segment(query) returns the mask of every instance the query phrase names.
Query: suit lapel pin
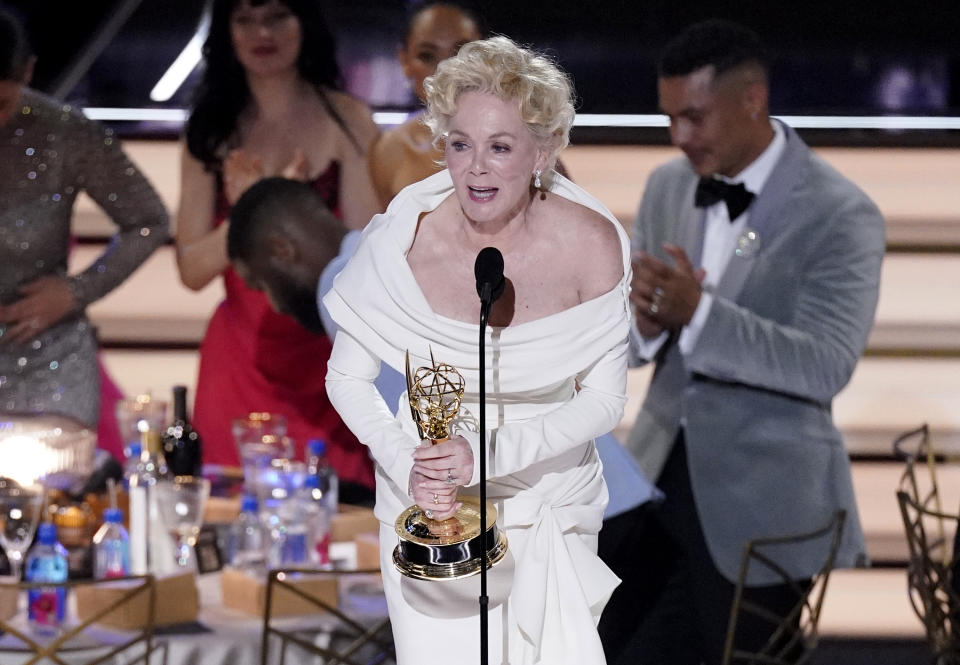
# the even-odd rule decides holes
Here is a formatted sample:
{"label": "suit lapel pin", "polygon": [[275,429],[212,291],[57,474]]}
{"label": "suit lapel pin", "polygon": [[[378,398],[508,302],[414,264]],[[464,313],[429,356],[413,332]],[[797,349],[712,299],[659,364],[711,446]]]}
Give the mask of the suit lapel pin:
{"label": "suit lapel pin", "polygon": [[735,253],[738,257],[746,259],[754,256],[760,248],[760,238],[759,233],[749,228],[744,230],[742,234],[738,237]]}

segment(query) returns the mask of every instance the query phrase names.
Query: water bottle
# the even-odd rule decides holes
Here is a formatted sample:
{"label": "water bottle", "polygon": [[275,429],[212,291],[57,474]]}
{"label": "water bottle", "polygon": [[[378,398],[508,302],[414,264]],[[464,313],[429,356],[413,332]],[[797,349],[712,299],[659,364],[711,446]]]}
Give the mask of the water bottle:
{"label": "water bottle", "polygon": [[140,462],[141,452],[142,448],[140,442],[134,442],[129,444],[126,449],[128,453],[123,465],[123,485],[125,490],[129,491],[129,481],[131,477],[136,471],[137,467]]}
{"label": "water bottle", "polygon": [[143,432],[141,456],[129,481],[131,570],[135,574],[175,572],[176,566],[172,541],[165,528],[158,509],[155,484],[169,473],[162,452],[159,433],[154,430]]}
{"label": "water bottle", "polygon": [[316,476],[319,480],[318,488],[322,494],[323,501],[327,508],[329,516],[335,514],[338,509],[338,490],[339,486],[337,474],[330,464],[326,454],[326,443],[321,439],[310,439],[307,445],[308,457],[307,461],[308,467],[308,476]]}
{"label": "water bottle", "polygon": [[258,504],[256,496],[247,494],[243,497],[240,513],[236,521],[231,527],[229,561],[232,566],[239,568],[256,572],[263,569],[265,556],[263,532],[258,513]]}
{"label": "water bottle", "polygon": [[109,508],[104,513],[104,523],[93,537],[94,551],[94,575],[96,579],[108,579],[124,577],[130,574],[130,542],[128,533],[122,524],[123,514],[121,510],[116,508]]}
{"label": "water bottle", "polygon": [[299,497],[299,490],[280,503],[276,516],[281,524],[282,538],[279,543],[279,566],[306,566],[310,561],[308,538],[308,527],[302,503]]}
{"label": "water bottle", "polygon": [[[36,583],[65,583],[68,578],[67,552],[57,539],[56,525],[45,521],[39,525],[37,532],[37,542],[28,553],[26,561],[26,581]],[[55,635],[59,630],[64,618],[66,602],[66,589],[63,585],[55,587],[39,587],[30,589],[28,593],[28,618],[30,626],[35,633],[43,635]]]}
{"label": "water bottle", "polygon": [[297,496],[300,506],[303,522],[306,526],[308,559],[311,564],[317,567],[325,567],[329,565],[330,534],[331,516],[324,493],[320,488],[321,479],[315,475],[309,475],[306,479],[302,488]]}

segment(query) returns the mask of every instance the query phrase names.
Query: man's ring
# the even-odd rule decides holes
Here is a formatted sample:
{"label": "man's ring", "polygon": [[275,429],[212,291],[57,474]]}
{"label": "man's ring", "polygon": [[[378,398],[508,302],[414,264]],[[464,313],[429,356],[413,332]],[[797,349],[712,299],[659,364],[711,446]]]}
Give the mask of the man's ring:
{"label": "man's ring", "polygon": [[452,469],[448,469],[447,474],[445,481],[447,484],[452,485],[456,483],[456,479],[455,478],[452,474]]}
{"label": "man's ring", "polygon": [[429,519],[433,519],[434,514],[433,513],[431,510],[425,510],[424,512],[425,516]]}
{"label": "man's ring", "polygon": [[648,312],[652,315],[656,315],[659,311],[659,304],[657,300],[653,300],[649,305]]}
{"label": "man's ring", "polygon": [[432,496],[434,505],[435,504],[439,504],[439,498],[438,493],[434,492]]}
{"label": "man's ring", "polygon": [[654,300],[659,301],[665,294],[664,290],[658,286],[653,289]]}

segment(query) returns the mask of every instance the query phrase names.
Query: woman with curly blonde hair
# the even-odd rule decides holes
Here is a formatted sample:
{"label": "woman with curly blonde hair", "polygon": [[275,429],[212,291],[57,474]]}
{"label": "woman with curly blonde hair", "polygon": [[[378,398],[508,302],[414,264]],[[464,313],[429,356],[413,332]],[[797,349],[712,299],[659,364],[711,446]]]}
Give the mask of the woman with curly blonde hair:
{"label": "woman with curly blonde hair", "polygon": [[[377,515],[381,523],[381,562],[399,663],[468,663],[478,651],[478,577],[438,582],[413,580],[399,575],[390,558],[397,541],[393,522],[412,500],[437,521],[454,515],[461,497],[478,494],[478,312],[473,265],[480,248],[494,246],[504,255],[506,290],[492,308],[487,331],[487,496],[498,508],[498,523],[509,539],[509,557],[491,569],[490,642],[491,663],[588,664],[605,662],[595,626],[617,579],[596,556],[597,535],[608,496],[593,440],[617,424],[625,404],[630,244],[618,222],[600,202],[551,169],[567,141],[574,114],[570,81],[550,60],[501,37],[466,44],[427,81],[427,123],[443,146],[447,169],[403,190],[369,225],[352,260],[338,277],[324,302],[340,329],[328,366],[327,387],[332,403],[377,462]],[[429,349],[437,360],[457,367],[467,387],[450,442],[423,447],[405,403],[395,419],[372,384],[382,361],[402,372],[407,349],[413,366],[428,364]]]}

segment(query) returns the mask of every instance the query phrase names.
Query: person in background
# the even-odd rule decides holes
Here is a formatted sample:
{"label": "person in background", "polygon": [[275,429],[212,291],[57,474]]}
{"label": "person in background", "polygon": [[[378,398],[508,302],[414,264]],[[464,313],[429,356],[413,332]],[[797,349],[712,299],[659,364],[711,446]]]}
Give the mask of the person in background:
{"label": "person in background", "polygon": [[369,457],[330,406],[323,380],[332,341],[320,329],[306,330],[289,316],[274,313],[263,294],[249,288],[229,266],[226,243],[231,206],[250,185],[265,176],[282,174],[308,182],[348,228],[362,228],[379,209],[367,169],[368,150],[378,132],[365,105],[341,92],[333,40],[315,0],[213,0],[209,35],[204,47],[204,71],[187,126],[181,177],[181,195],[177,231],[178,266],[183,283],[198,290],[222,274],[227,295],[212,317],[203,342],[193,420],[205,443],[204,458],[210,463],[237,465],[238,453],[230,433],[230,420],[256,410],[279,413],[287,417],[289,433],[301,449],[309,438],[319,437],[327,440],[330,459],[346,487],[372,488],[374,475]]}
{"label": "person in background", "polygon": [[[659,64],[659,105],[670,120],[670,138],[685,154],[651,173],[632,234],[635,253],[631,294],[634,323],[631,348],[634,362],[656,362],[651,385],[627,445],[666,497],[662,504],[625,513],[601,533],[601,555],[624,580],[602,618],[600,630],[610,664],[720,664],[744,545],[751,539],[809,532],[825,526],[839,510],[847,514],[835,566],[849,567],[865,561],[865,547],[852,485],[849,458],[831,414],[831,401],[848,381],[867,343],[877,303],[880,271],[885,248],[883,217],[867,195],[812,152],[787,124],[769,117],[768,68],[758,35],[729,21],[711,20],[689,27],[667,45]],[[743,598],[784,616],[797,601],[793,588],[761,566],[753,568]],[[769,553],[802,588],[822,565],[829,539]],[[769,622],[742,614],[735,646],[750,651],[762,646],[774,630]]]}
{"label": "person in background", "polygon": [[[29,88],[35,60],[22,24],[13,14],[0,8],[0,413],[32,416],[64,416],[80,426],[96,428],[100,412],[100,378],[95,331],[85,313],[86,307],[118,286],[168,239],[168,214],[155,190],[122,150],[120,143],[109,131],[85,118],[80,111]],[[119,228],[104,251],[88,268],[69,276],[67,269],[73,205],[80,191],[89,195]]]}
{"label": "person in background", "polygon": [[[410,5],[403,40],[396,52],[404,74],[420,103],[425,100],[424,80],[433,74],[440,62],[456,54],[462,45],[485,37],[481,17],[465,5],[451,2],[425,0]],[[381,204],[384,208],[403,187],[426,178],[442,169],[443,152],[434,144],[430,130],[423,122],[422,113],[418,112],[396,128],[381,135],[371,151],[370,165],[373,182]]]}
{"label": "person in background", "polygon": [[[333,216],[318,193],[302,182],[280,177],[270,177],[258,181],[242,195],[233,208],[227,242],[229,258],[235,270],[249,287],[263,292],[275,311],[291,316],[307,330],[323,330],[329,337],[335,337],[337,328],[321,300],[331,288],[335,277],[352,256],[360,236],[360,231],[347,231],[342,222]],[[388,367],[384,367],[375,383],[389,408],[395,413],[401,395],[406,389],[405,378]]]}

